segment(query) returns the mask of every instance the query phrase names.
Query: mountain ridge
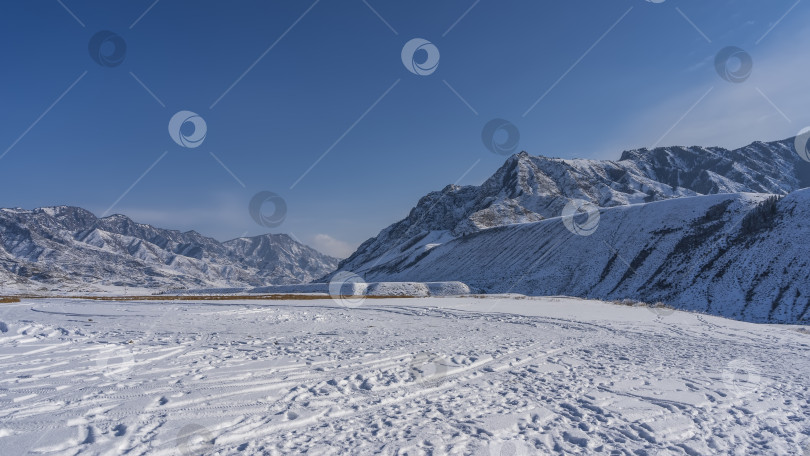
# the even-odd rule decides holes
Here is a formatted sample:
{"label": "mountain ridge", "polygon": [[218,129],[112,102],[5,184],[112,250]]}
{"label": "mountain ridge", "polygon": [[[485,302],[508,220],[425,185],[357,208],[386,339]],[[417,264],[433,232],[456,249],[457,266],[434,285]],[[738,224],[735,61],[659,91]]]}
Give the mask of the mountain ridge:
{"label": "mountain ridge", "polygon": [[[756,143],[734,150],[715,147],[665,147],[624,151],[619,160],[562,159],[528,155],[525,151],[511,156],[481,186],[450,185],[422,197],[406,216],[363,243],[349,258],[339,262],[282,234],[242,237],[220,242],[194,231],[165,230],[136,222],[121,214],[98,218],[88,210],[64,205],[33,209],[0,209],[0,279],[37,289],[67,291],[79,289],[130,286],[164,290],[243,287],[329,281],[337,272],[348,271],[375,282],[463,282],[480,291],[491,293],[557,294],[601,299],[659,301],[675,307],[760,322],[806,322],[810,317],[810,277],[807,259],[810,247],[805,241],[810,201],[810,165],[795,152],[793,139]],[[583,210],[564,216],[572,201],[588,205],[588,223],[595,216],[594,229],[582,230]]]}
{"label": "mountain ridge", "polygon": [[623,151],[620,160],[563,159],[529,155],[526,151],[510,156],[496,172],[479,186],[463,186],[451,185],[423,196],[405,218],[389,226],[359,246],[353,254],[339,263],[338,270],[363,271],[370,264],[382,262],[397,249],[409,249],[415,246],[447,240],[496,226],[537,221],[560,215],[563,208],[571,199],[580,199],[601,207],[608,207],[709,194],[742,192],[783,194],[810,185],[810,164],[800,159],[793,149],[793,138],[766,143],[758,141],[738,149],[730,150],[718,147],[679,146]]}
{"label": "mountain ridge", "polygon": [[0,210],[0,272],[6,282],[37,289],[113,287],[178,288],[224,286],[256,286],[307,282],[333,270],[338,260],[299,243],[286,234],[267,234],[251,237],[243,237],[221,242],[194,231],[167,230],[136,222],[124,215],[116,214],[99,218],[86,209],[70,206],[51,206],[29,210],[18,208]]}

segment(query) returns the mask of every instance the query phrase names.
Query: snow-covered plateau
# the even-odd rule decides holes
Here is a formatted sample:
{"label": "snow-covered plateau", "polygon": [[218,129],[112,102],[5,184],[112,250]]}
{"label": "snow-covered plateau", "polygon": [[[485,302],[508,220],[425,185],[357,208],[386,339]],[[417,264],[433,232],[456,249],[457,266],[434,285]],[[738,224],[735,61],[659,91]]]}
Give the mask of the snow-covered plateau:
{"label": "snow-covered plateau", "polygon": [[253,455],[474,454],[478,455],[597,454],[616,455],[803,454],[810,446],[810,332],[801,326],[756,324],[701,314],[568,298],[529,298],[513,295],[479,297],[368,299],[348,302],[330,299],[186,301],[170,300],[113,301],[57,298],[29,299],[0,306],[0,454]]}

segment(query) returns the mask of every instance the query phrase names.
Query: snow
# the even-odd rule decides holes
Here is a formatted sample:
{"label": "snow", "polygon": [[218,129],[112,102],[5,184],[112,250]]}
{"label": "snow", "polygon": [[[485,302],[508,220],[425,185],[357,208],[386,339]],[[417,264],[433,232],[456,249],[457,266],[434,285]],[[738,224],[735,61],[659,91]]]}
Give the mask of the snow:
{"label": "snow", "polygon": [[[309,294],[357,296],[403,296],[418,297],[441,296],[458,296],[472,293],[470,287],[459,281],[433,282],[366,282],[345,282],[339,291],[330,289],[330,283],[315,283],[269,286],[250,288],[222,288],[182,290],[178,294],[195,296],[199,295],[248,294]],[[174,290],[168,294],[177,294]]]}
{"label": "snow", "polygon": [[369,299],[350,309],[333,300],[149,301],[119,302],[59,298],[27,299],[0,307],[0,444],[2,454],[242,454],[516,454],[799,454],[810,446],[810,332],[798,326],[755,324],[678,311],[674,312],[561,297],[530,298],[514,295],[481,297]]}

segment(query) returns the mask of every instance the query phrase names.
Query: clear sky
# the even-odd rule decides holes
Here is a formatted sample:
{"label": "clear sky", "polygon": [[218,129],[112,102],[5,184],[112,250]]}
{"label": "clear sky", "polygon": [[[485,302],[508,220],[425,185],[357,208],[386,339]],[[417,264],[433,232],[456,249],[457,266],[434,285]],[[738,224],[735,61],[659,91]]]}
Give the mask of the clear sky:
{"label": "clear sky", "polygon": [[[506,158],[491,152],[482,143],[482,128],[495,117],[510,121],[520,133],[519,148],[532,154],[571,158],[618,158],[622,150],[659,144],[740,146],[755,140],[784,139],[810,124],[807,51],[810,47],[810,3],[793,0],[517,0],[409,1],[379,0],[217,1],[143,0],[119,1],[35,0],[0,3],[0,57],[3,63],[0,102],[0,206],[29,208],[64,204],[85,207],[98,215],[118,213],[161,227],[197,231],[221,240],[267,232],[286,233],[329,254],[342,256],[386,226],[404,217],[421,196],[451,183],[481,184]],[[744,83],[723,80],[714,66],[717,53],[733,45],[749,54],[754,65]],[[271,228],[257,224],[247,208],[252,197],[261,191],[277,193],[286,203],[286,218]],[[193,139],[194,128],[184,123],[177,143],[168,132],[169,120],[181,110],[196,113],[207,125],[206,137],[194,147],[183,147],[182,135]],[[417,65],[438,49],[438,66],[415,74],[403,65],[402,48],[415,37],[433,44],[414,53]],[[732,60],[728,71],[737,73],[740,60]]]}

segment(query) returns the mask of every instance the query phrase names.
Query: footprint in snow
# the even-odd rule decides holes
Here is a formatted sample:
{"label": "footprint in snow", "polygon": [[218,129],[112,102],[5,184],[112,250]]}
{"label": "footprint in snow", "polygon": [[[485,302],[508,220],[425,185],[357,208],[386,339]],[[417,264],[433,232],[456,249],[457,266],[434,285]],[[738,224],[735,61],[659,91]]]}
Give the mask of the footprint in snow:
{"label": "footprint in snow", "polygon": [[127,430],[127,427],[123,424],[119,424],[113,428],[114,434],[116,437],[120,437],[125,435]]}

